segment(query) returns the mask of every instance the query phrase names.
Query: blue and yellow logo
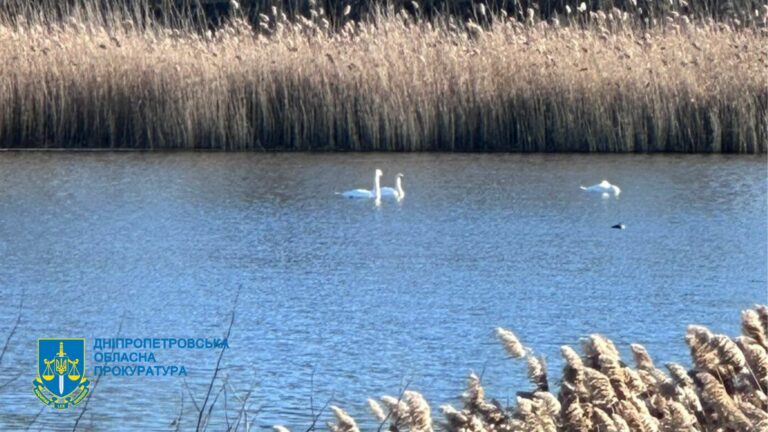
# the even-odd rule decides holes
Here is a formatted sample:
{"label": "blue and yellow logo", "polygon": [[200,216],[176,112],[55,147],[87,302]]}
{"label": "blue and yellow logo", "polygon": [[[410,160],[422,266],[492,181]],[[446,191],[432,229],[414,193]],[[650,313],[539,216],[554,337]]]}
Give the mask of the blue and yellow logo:
{"label": "blue and yellow logo", "polygon": [[90,382],[85,378],[85,338],[40,338],[38,342],[38,376],[34,381],[34,393],[44,404],[57,409],[66,409],[78,404],[88,395]]}

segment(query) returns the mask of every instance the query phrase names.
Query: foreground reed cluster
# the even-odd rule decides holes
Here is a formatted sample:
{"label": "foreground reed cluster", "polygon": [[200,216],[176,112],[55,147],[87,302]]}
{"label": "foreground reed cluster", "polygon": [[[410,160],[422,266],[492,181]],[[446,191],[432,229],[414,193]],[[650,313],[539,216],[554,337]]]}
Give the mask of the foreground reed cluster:
{"label": "foreground reed cluster", "polygon": [[[441,430],[452,432],[517,431],[553,432],[557,431],[644,432],[743,432],[768,430],[768,309],[763,305],[742,312],[742,335],[733,339],[696,325],[689,325],[685,340],[690,349],[693,366],[689,369],[678,363],[665,363],[664,369],[658,368],[642,345],[631,344],[635,367],[625,364],[613,342],[597,333],[584,340],[581,355],[569,346],[561,346],[561,352],[565,361],[558,393],[553,392],[544,360],[522,345],[512,331],[497,328],[497,334],[510,358],[527,360],[531,391],[518,392],[515,406],[505,408],[493,399],[487,399],[479,378],[471,373],[461,410],[448,405],[441,406],[442,420],[433,421],[429,403],[416,391],[405,391],[399,397],[383,396],[380,401],[368,400],[371,413],[381,424],[380,430],[422,432]],[[356,432],[360,430],[355,420],[339,407],[331,406],[336,421],[327,425],[332,432]],[[286,432],[287,428],[276,426],[275,431]]]}
{"label": "foreground reed cluster", "polygon": [[[79,9],[64,17],[49,17],[44,10],[0,17],[0,141],[0,147],[121,148],[146,149],[456,151],[711,152],[765,153],[768,141],[768,33],[762,23],[738,27],[724,22],[693,21],[677,13],[650,25],[640,25],[630,14],[617,10],[591,11],[585,5],[549,21],[541,21],[531,8],[524,22],[502,14],[493,16],[483,7],[468,22],[449,17],[427,20],[405,12],[381,11],[362,21],[330,25],[321,8],[291,21],[277,9],[261,15],[258,27],[236,17],[219,29],[202,31],[192,26],[164,27],[145,16]],[[756,23],[768,20],[768,6],[755,10]]]}

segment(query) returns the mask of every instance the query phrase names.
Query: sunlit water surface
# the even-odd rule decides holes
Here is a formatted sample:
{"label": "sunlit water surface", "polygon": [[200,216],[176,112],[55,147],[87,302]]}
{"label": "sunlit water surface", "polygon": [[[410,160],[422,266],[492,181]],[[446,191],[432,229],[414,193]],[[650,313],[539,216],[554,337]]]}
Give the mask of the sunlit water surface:
{"label": "sunlit water surface", "polygon": [[[526,388],[524,362],[506,359],[492,332],[497,325],[513,329],[524,343],[546,357],[553,382],[561,370],[560,344],[578,345],[580,338],[597,331],[613,339],[628,359],[628,343],[643,342],[657,361],[688,361],[682,337],[688,323],[699,323],[728,334],[738,333],[740,309],[768,300],[766,290],[766,157],[518,155],[261,155],[239,154],[77,154],[8,153],[0,155],[0,341],[9,334],[23,299],[22,320],[0,365],[0,430],[23,429],[34,420],[33,430],[70,430],[82,407],[62,413],[43,407],[33,394],[37,337],[88,337],[89,345],[98,337],[220,337],[225,333],[236,288],[243,287],[220,377],[228,379],[227,394],[219,396],[211,430],[221,430],[228,420],[222,415],[225,398],[232,418],[241,404],[235,396],[251,391],[248,421],[259,428],[281,423],[303,430],[327,400],[344,407],[370,429],[373,423],[365,408],[367,397],[398,393],[405,384],[423,393],[437,412],[440,403],[456,403],[470,371],[482,373],[487,394],[505,403]],[[179,412],[184,395],[183,430],[195,425],[194,404],[202,403],[218,353],[212,350],[158,350],[158,364],[186,365],[189,375],[185,382],[177,377],[103,377],[79,425],[91,430],[167,430]],[[384,185],[391,185],[395,173],[404,172],[407,198],[401,203],[352,202],[334,195],[335,191],[370,186],[375,167],[385,170]],[[618,199],[605,199],[580,191],[578,185],[597,183],[605,177],[624,190]],[[92,375],[94,363],[89,351],[87,373]],[[624,231],[609,228],[618,222],[627,225]]]}

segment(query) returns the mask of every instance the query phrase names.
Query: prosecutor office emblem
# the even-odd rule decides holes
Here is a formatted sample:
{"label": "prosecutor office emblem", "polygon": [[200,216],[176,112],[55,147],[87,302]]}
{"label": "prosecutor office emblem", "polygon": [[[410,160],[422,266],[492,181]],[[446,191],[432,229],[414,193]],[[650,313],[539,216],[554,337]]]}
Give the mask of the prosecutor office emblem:
{"label": "prosecutor office emblem", "polygon": [[37,357],[38,363],[38,376],[33,382],[35,395],[46,405],[63,410],[77,405],[88,395],[90,382],[85,378],[85,338],[39,338],[38,343]]}

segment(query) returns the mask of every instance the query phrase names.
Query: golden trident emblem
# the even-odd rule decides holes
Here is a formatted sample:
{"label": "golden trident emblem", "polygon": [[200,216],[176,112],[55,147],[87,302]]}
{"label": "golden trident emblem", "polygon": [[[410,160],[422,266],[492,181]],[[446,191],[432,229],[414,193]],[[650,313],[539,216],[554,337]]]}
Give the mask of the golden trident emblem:
{"label": "golden trident emblem", "polygon": [[[58,375],[59,394],[64,394],[64,376],[66,375],[70,380],[75,381],[79,380],[81,376],[77,366],[79,359],[71,360],[63,350],[63,342],[59,342],[59,350],[53,359],[42,359],[46,367],[42,375],[43,380],[49,381],[53,380],[56,375]],[[50,368],[52,364],[54,368]]]}

